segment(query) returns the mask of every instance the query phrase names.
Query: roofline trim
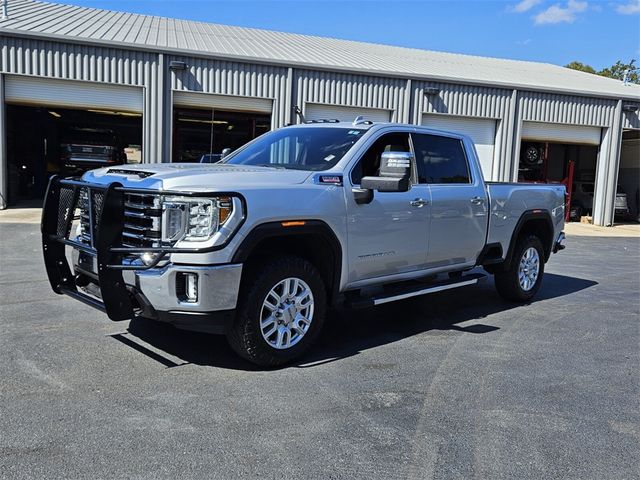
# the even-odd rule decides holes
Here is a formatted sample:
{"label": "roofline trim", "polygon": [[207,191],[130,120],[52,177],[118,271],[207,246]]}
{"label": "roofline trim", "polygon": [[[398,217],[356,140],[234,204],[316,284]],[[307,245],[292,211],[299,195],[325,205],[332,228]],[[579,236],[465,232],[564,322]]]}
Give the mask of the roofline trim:
{"label": "roofline trim", "polygon": [[640,101],[640,96],[622,96],[617,94],[587,90],[578,90],[527,85],[496,81],[492,83],[476,80],[436,75],[428,76],[418,76],[409,73],[391,72],[381,70],[351,69],[347,67],[332,66],[294,61],[287,62],[247,56],[218,54],[192,50],[169,47],[164,48],[114,41],[107,41],[85,38],[79,38],[56,34],[43,34],[12,29],[0,28],[0,37],[5,36],[23,38],[32,38],[47,41],[57,41],[61,43],[86,44],[123,50],[131,50],[162,54],[170,54],[228,61],[235,61],[241,63],[268,65],[284,68],[296,68],[362,75],[409,80],[442,82],[460,85],[470,85],[521,91],[523,92],[560,93],[593,98]]}

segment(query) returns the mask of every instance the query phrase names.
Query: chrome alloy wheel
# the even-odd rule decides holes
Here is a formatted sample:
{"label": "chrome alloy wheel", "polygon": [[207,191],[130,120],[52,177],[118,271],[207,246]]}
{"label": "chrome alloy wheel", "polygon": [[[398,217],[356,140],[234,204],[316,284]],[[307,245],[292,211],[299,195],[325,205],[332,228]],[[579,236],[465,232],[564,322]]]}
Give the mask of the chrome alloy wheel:
{"label": "chrome alloy wheel", "polygon": [[525,250],[520,261],[518,272],[518,276],[519,284],[523,291],[528,291],[533,288],[537,281],[540,269],[540,258],[537,249],[533,247],[530,247]]}
{"label": "chrome alloy wheel", "polygon": [[271,289],[264,299],[260,315],[260,327],[263,338],[272,348],[283,349],[291,348],[299,342],[309,330],[314,315],[314,297],[309,285],[300,279],[292,277],[282,280]]}

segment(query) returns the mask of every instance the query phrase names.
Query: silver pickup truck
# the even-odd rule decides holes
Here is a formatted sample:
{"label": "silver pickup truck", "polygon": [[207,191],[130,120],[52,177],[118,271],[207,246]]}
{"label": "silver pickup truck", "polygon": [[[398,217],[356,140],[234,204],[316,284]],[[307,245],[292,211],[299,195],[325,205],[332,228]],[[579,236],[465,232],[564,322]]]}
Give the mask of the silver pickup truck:
{"label": "silver pickup truck", "polygon": [[371,123],[358,118],[352,123],[321,121],[282,128],[260,136],[215,164],[150,164],[106,168],[87,172],[80,180],[52,178],[47,192],[42,221],[42,241],[47,272],[53,289],[103,311],[114,321],[140,316],[170,323],[180,328],[225,334],[233,350],[250,361],[263,366],[274,366],[294,360],[310,347],[321,331],[328,306],[341,302],[356,307],[371,306],[473,284],[485,276],[478,267],[495,276],[497,291],[509,301],[527,302],[538,292],[549,256],[562,248],[565,204],[564,186],[494,183],[485,183],[472,141],[467,136],[410,125]]}

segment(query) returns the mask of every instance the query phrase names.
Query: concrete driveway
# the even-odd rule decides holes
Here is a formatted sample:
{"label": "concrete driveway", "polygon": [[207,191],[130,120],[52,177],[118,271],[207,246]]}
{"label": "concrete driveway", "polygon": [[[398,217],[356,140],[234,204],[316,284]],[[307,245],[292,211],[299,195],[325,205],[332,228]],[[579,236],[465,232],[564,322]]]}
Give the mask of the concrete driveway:
{"label": "concrete driveway", "polygon": [[42,265],[37,224],[1,223],[0,228],[0,434],[0,478],[208,478],[339,479],[526,478],[637,479],[640,460],[640,274],[640,239],[632,238],[570,237],[567,250],[551,258],[541,293],[532,305],[518,306],[502,302],[491,283],[358,312],[334,312],[317,348],[299,364],[273,371],[260,371],[234,357],[223,338],[185,332],[144,320],[114,323],[97,311],[51,292]]}

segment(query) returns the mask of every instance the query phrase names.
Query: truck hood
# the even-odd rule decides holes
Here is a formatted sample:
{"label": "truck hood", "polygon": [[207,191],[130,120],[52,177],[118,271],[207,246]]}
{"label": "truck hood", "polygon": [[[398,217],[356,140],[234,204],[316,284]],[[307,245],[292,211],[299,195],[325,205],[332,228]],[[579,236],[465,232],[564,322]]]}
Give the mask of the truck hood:
{"label": "truck hood", "polygon": [[83,180],[93,183],[103,184],[118,182],[127,187],[163,190],[208,191],[233,191],[246,187],[266,187],[299,184],[304,182],[313,172],[307,171],[286,169],[282,168],[260,167],[238,165],[194,164],[145,164],[143,165],[119,165],[90,171],[84,174]]}

